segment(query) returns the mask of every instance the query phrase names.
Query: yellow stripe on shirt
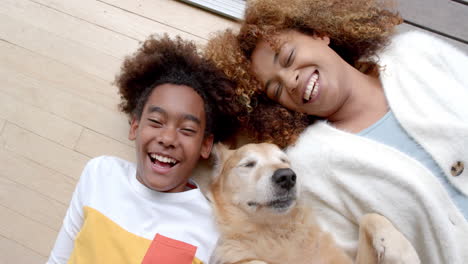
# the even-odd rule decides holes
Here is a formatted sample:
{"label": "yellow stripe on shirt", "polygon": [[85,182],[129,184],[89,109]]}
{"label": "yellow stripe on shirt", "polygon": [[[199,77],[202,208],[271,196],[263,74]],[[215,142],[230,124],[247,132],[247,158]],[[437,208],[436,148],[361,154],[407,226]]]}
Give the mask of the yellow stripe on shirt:
{"label": "yellow stripe on shirt", "polygon": [[[88,207],[84,207],[84,222],[82,228],[76,237],[73,251],[68,262],[69,264],[88,263],[93,263],[97,264],[101,263],[126,264],[139,264],[143,261],[144,256],[152,241],[129,232],[124,229],[107,217],[95,209]],[[193,264],[201,264],[203,262],[194,257]]]}

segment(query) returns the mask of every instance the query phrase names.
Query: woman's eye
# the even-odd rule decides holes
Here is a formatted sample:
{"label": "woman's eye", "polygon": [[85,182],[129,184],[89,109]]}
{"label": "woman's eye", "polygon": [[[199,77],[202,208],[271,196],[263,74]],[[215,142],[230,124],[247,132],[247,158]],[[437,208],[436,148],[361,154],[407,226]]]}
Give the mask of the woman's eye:
{"label": "woman's eye", "polygon": [[267,89],[266,94],[269,99],[274,100],[278,100],[282,92],[282,88],[283,86],[280,82],[277,82],[270,84],[268,88]]}
{"label": "woman's eye", "polygon": [[287,66],[285,67],[289,67],[292,63],[294,58],[293,54],[294,56],[294,49],[292,50],[291,51],[288,57],[285,65]]}
{"label": "woman's eye", "polygon": [[279,85],[276,85],[274,96],[274,99],[277,100],[281,94],[282,90],[282,86],[283,87],[281,84],[277,84]]}

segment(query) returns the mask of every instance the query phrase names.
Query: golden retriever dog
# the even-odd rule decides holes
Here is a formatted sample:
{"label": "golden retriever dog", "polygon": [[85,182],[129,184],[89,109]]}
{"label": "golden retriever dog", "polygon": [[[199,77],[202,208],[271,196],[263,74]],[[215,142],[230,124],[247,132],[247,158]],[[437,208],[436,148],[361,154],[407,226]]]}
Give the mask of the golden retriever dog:
{"label": "golden retriever dog", "polygon": [[[291,168],[287,155],[275,145],[264,143],[262,144],[248,144],[236,150],[228,150],[224,145],[216,145],[213,152],[216,162],[212,180],[208,187],[208,197],[212,202],[221,236],[210,263],[234,264],[247,263],[251,264],[278,263],[292,264],[313,263],[327,264],[332,263],[419,263],[418,256],[411,245],[393,226],[386,218],[376,214],[365,215],[360,224],[360,236],[358,254],[355,262],[342,250],[336,246],[331,235],[321,230],[314,220],[313,212],[309,209],[305,208],[301,199],[297,176]],[[397,249],[392,253],[388,243],[394,244]],[[386,238],[385,245],[381,244]]]}

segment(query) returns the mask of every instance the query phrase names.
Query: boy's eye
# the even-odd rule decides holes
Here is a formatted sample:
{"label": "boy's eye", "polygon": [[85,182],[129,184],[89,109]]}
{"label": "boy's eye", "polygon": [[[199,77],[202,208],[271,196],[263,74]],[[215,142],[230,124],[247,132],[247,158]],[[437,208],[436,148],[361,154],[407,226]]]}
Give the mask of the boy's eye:
{"label": "boy's eye", "polygon": [[162,122],[160,122],[160,121],[156,119],[148,118],[148,122],[149,121],[152,123],[157,125],[158,126],[162,126]]}
{"label": "boy's eye", "polygon": [[191,135],[196,134],[197,132],[197,130],[190,128],[182,128],[181,130],[184,134]]}

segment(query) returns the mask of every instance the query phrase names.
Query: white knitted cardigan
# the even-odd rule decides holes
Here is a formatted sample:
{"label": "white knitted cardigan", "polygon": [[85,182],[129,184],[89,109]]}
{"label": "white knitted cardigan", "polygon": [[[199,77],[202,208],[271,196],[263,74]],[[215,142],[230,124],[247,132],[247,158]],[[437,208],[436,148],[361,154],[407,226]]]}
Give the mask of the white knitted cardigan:
{"label": "white knitted cardigan", "polygon": [[[361,216],[370,212],[377,212],[387,217],[411,242],[420,256],[421,263],[468,264],[468,223],[456,207],[439,181],[430,171],[418,162],[395,149],[362,137],[336,129],[325,122],[317,122],[304,131],[297,142],[287,150],[296,172],[300,177],[304,192],[309,199],[320,224],[334,235],[337,243],[355,256],[358,238],[358,223]],[[468,196],[468,57],[448,44],[428,35],[418,32],[407,32],[393,38],[391,45],[380,54],[379,65],[383,66],[381,73],[381,80],[391,109],[402,126],[436,161],[449,181],[464,194]],[[452,176],[451,167],[458,162],[466,167],[460,175]]]}

